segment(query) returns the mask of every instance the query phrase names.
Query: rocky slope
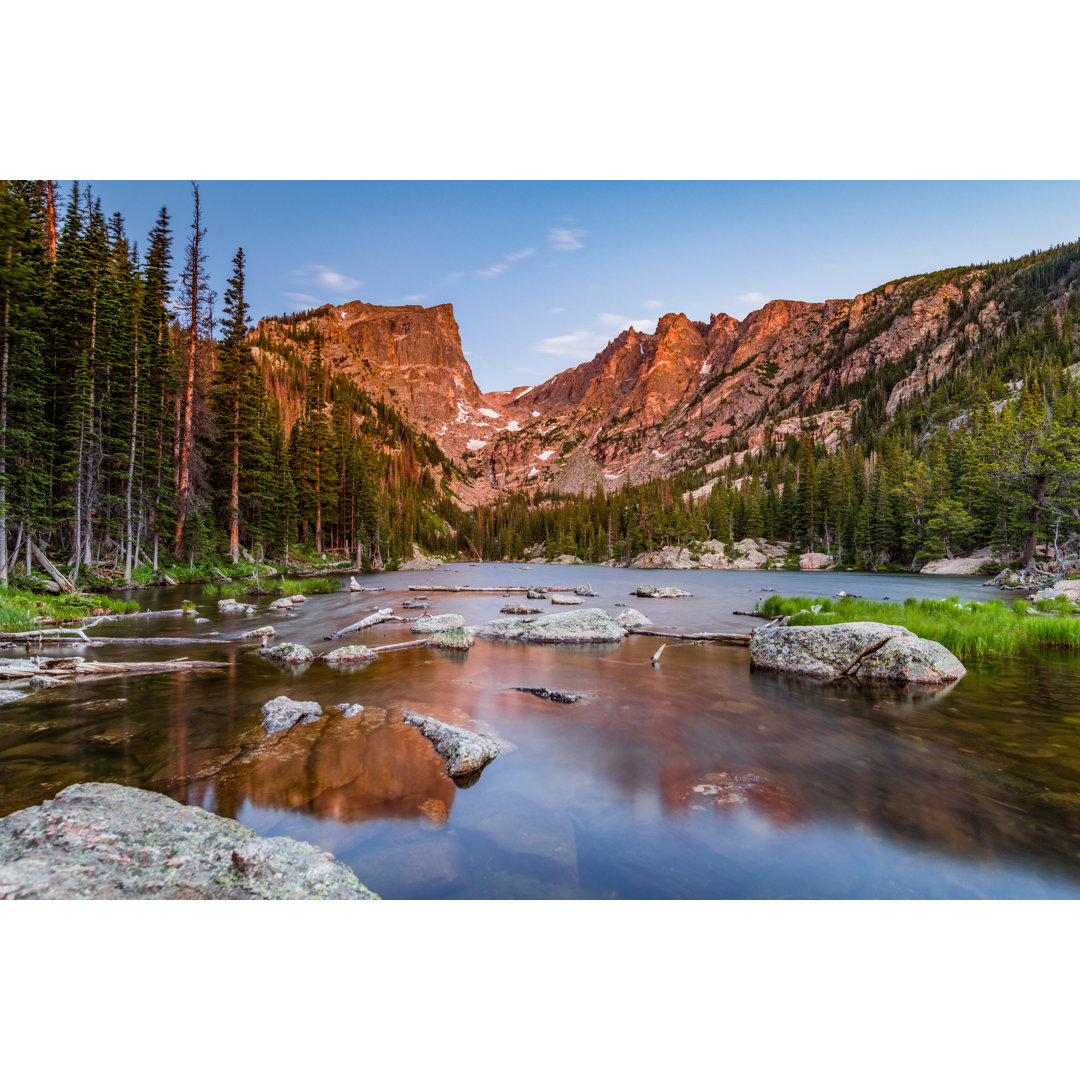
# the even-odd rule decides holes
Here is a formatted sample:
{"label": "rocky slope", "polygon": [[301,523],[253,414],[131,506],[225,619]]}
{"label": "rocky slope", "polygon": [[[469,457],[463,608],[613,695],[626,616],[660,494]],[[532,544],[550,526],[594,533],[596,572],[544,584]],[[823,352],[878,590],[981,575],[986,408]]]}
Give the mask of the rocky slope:
{"label": "rocky slope", "polygon": [[1012,314],[1048,306],[1060,320],[1061,301],[1080,278],[1080,243],[1000,264],[964,267],[895,281],[850,299],[812,303],[775,299],[740,321],[722,313],[697,322],[678,312],[662,316],[653,334],[626,329],[593,359],[537,385],[481,395],[465,358],[451,307],[378,307],[357,302],[323,309],[291,322],[267,321],[256,332],[309,356],[312,330],[325,335],[324,356],[374,396],[384,397],[464,467],[472,481],[458,492],[475,504],[506,490],[613,488],[694,465],[720,469],[730,453],[753,453],[770,440],[798,438],[808,431],[828,445],[844,438],[869,392],[885,418],[1003,333]]}

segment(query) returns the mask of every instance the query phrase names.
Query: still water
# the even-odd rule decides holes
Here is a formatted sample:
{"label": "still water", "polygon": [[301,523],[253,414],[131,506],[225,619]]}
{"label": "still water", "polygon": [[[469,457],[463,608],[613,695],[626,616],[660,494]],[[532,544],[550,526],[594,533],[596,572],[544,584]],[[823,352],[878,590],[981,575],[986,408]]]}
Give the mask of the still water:
{"label": "still water", "polygon": [[[233,818],[264,835],[285,835],[317,844],[347,863],[365,884],[387,898],[997,898],[1080,897],[1080,658],[1050,651],[1013,661],[974,663],[961,683],[938,694],[818,684],[749,670],[746,649],[711,645],[669,646],[657,668],[648,663],[660,641],[636,636],[611,646],[533,646],[483,641],[461,656],[420,649],[385,654],[359,671],[281,671],[238,638],[243,631],[272,621],[279,637],[323,651],[325,635],[384,605],[399,608],[411,584],[591,585],[600,595],[585,606],[633,605],[666,628],[736,631],[759,623],[730,612],[751,607],[770,588],[789,595],[940,596],[987,599],[996,594],[969,578],[780,572],[636,571],[609,568],[455,564],[437,570],[365,576],[386,592],[315,596],[294,613],[275,613],[260,597],[255,618],[219,616],[210,590],[200,586],[133,592],[144,609],[172,608],[191,598],[208,622],[177,616],[105,624],[92,634],[198,637],[205,645],[107,646],[84,651],[97,659],[208,659],[228,662],[219,670],[126,678],[48,690],[0,709],[0,815],[41,801],[72,782],[105,780],[149,788]],[[493,761],[472,787],[457,789],[428,741],[400,720],[406,708],[499,735],[517,748]],[[351,701],[365,706],[362,716],[297,726],[269,753],[258,708],[278,693],[328,706]],[[496,616],[504,597],[428,593],[431,613],[459,612],[471,623]],[[411,638],[405,625],[390,622],[337,643],[383,644]],[[674,601],[629,597],[640,583],[679,585],[696,595]],[[584,693],[584,700],[565,706],[511,690],[512,686],[540,686]]]}

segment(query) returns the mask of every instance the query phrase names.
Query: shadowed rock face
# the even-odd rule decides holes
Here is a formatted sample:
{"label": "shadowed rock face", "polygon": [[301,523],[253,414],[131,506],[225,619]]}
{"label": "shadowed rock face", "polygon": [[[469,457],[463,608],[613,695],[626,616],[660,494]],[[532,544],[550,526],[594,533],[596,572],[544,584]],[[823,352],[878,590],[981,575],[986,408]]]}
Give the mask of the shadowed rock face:
{"label": "shadowed rock face", "polygon": [[379,899],[333,856],[311,845],[283,837],[261,838],[232,820],[178,802],[158,793],[114,784],[91,783],[68,786],[53,799],[0,819],[0,899]]}
{"label": "shadowed rock face", "polygon": [[752,633],[750,643],[751,665],[755,668],[828,680],[843,677],[882,682],[939,684],[955,682],[966,674],[966,669],[954,655],[938,643],[920,638],[906,628],[873,622],[859,622],[820,626],[781,626],[757,629]]}

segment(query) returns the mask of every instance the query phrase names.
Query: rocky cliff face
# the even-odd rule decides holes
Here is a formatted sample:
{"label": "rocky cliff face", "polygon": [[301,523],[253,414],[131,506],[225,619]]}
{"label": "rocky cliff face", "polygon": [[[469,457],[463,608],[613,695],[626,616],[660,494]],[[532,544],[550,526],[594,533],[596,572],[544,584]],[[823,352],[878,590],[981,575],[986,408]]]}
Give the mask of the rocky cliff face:
{"label": "rocky cliff face", "polygon": [[[379,307],[358,302],[321,309],[303,321],[261,323],[259,333],[299,341],[317,328],[326,338],[324,353],[338,371],[395,406],[462,465],[472,480],[459,491],[472,503],[506,490],[611,488],[691,466],[718,468],[734,454],[752,453],[769,441],[810,433],[831,445],[846,436],[861,405],[860,394],[871,386],[886,417],[914,396],[931,389],[958,361],[992,342],[1003,330],[1017,302],[1020,279],[1040,256],[992,266],[962,268],[895,281],[851,299],[812,303],[776,299],[740,321],[722,313],[697,322],[678,312],[661,317],[653,334],[627,329],[592,360],[558,374],[541,385],[481,395],[464,356],[451,307]],[[1045,291],[1053,307],[1080,265],[1080,245],[1052,252],[1061,273]]]}

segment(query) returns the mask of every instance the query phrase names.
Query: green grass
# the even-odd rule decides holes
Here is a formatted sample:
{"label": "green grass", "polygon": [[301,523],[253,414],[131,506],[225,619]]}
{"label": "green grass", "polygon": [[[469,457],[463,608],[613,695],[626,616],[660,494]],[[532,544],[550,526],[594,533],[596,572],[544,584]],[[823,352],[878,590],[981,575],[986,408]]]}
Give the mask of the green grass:
{"label": "green grass", "polygon": [[117,614],[131,613],[139,610],[138,603],[95,594],[43,594],[16,588],[0,589],[0,631],[11,632],[36,629],[43,621],[65,622],[91,616],[96,613]]}
{"label": "green grass", "polygon": [[207,586],[203,594],[209,599],[223,599],[231,597],[270,595],[275,596],[311,595],[335,592],[341,587],[337,581],[331,578],[281,579],[277,578],[262,578],[257,585],[249,576],[243,580],[217,583]]}
{"label": "green grass", "polygon": [[[903,604],[848,598],[838,599],[770,596],[761,606],[761,613],[770,617],[792,615],[789,625],[826,625],[841,622],[874,621],[903,626],[919,636],[939,642],[962,659],[1015,655],[1030,647],[1080,648],[1080,618],[1066,613],[1063,605],[1054,600],[1048,607],[1052,614],[1028,614],[1029,601],[1015,601],[1009,608],[999,599],[986,602],[961,603],[956,596],[940,600],[908,598]],[[809,608],[821,605],[820,613],[810,613]],[[806,608],[806,614],[795,614]]]}

